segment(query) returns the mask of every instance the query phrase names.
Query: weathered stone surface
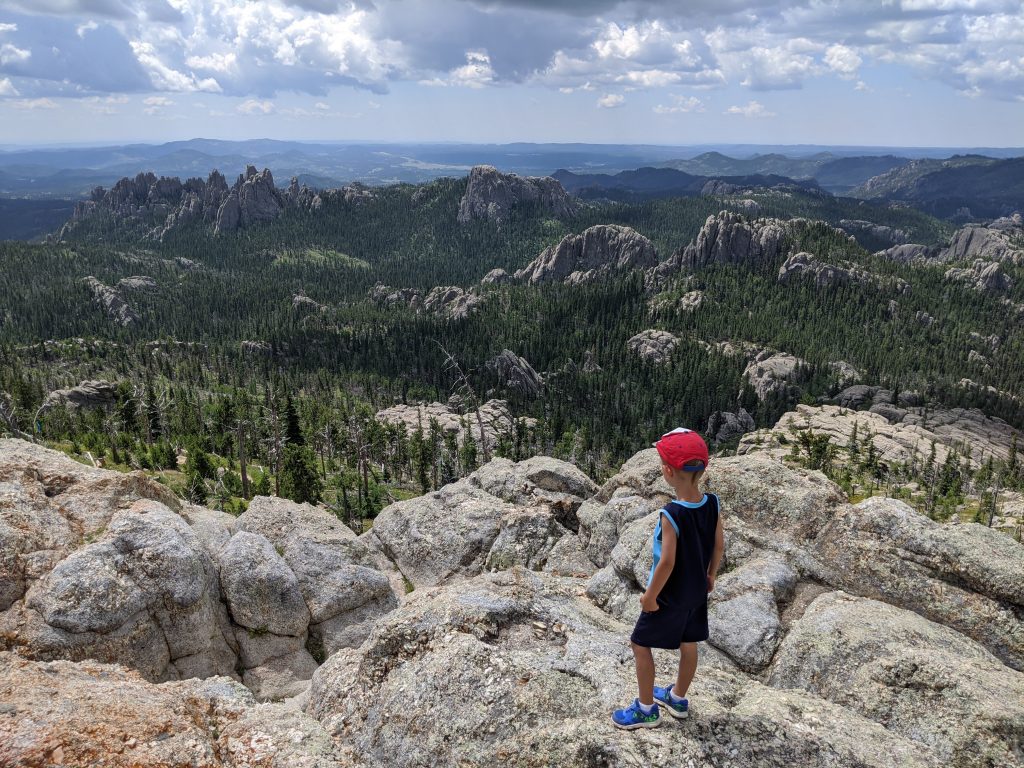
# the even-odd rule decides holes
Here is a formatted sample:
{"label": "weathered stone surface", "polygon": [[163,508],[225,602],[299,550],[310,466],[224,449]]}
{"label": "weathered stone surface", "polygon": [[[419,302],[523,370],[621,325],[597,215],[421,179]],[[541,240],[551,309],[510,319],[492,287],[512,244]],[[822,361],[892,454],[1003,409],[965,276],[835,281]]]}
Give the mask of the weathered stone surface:
{"label": "weathered stone surface", "polygon": [[423,300],[422,306],[425,311],[443,315],[453,320],[462,320],[470,316],[481,304],[486,299],[472,290],[468,291],[456,286],[439,286],[431,289]]}
{"label": "weathered stone surface", "polygon": [[1003,269],[999,262],[982,260],[978,259],[968,268],[951,268],[944,274],[947,280],[964,283],[979,292],[1004,292],[1010,290],[1014,284],[1012,279]]}
{"label": "weathered stone surface", "polygon": [[714,446],[737,439],[743,435],[754,430],[756,426],[752,416],[746,410],[741,407],[738,413],[718,411],[712,414],[709,419],[705,433],[711,437],[711,441]]}
{"label": "weathered stone surface", "polygon": [[838,591],[817,597],[783,643],[770,675],[771,685],[808,690],[884,725],[888,730],[924,744],[946,764],[962,766],[1020,766],[1024,736],[1024,674],[1006,668],[978,644],[942,626],[884,603],[852,597]]}
{"label": "weathered stone surface", "polygon": [[[615,730],[608,721],[610,711],[635,695],[631,656],[624,640],[630,628],[608,617],[578,595],[578,582],[517,570],[482,576],[457,586],[417,589],[399,609],[386,617],[361,648],[337,653],[314,676],[308,709],[341,744],[346,744],[370,763],[411,766],[504,764],[510,766],[678,765],[839,766],[935,765],[926,748],[839,706],[799,691],[777,691],[750,680],[707,655],[691,692],[693,717],[684,728],[667,724],[657,729],[631,733]],[[674,659],[656,655],[660,680],[674,674]]]}
{"label": "weathered stone surface", "polygon": [[486,285],[506,285],[514,282],[514,278],[505,270],[500,268],[496,268],[489,271],[481,280],[481,284]]}
{"label": "weathered stone surface", "polygon": [[[434,403],[400,404],[377,411],[376,419],[394,424],[404,424],[408,434],[412,434],[418,427],[426,434],[429,430],[431,420],[436,420],[441,431],[456,433],[463,441],[467,436],[480,444],[485,440],[490,450],[496,445],[499,435],[508,434],[514,427],[515,419],[505,400],[491,399],[480,406],[478,419],[476,410],[464,411],[460,403]],[[536,424],[536,420],[527,417],[526,423],[531,426]],[[483,440],[480,431],[481,422],[483,427]]]}
{"label": "weathered stone surface", "polygon": [[763,400],[775,393],[790,389],[793,385],[793,380],[800,366],[806,365],[806,361],[786,353],[773,353],[769,351],[765,351],[756,355],[744,371],[744,376],[754,389],[759,399]]}
{"label": "weathered stone surface", "polygon": [[595,225],[578,234],[566,235],[557,245],[548,247],[529,265],[515,273],[515,279],[534,285],[549,282],[561,282],[576,284],[593,281],[622,270],[652,268],[659,262],[654,246],[648,239],[629,227],[617,225]]}
{"label": "weathered stone surface", "polygon": [[306,690],[312,677],[318,666],[316,661],[304,647],[291,654],[272,658],[259,666],[247,669],[243,672],[242,681],[258,701],[279,701],[299,695]]}
{"label": "weathered stone surface", "polygon": [[106,285],[92,276],[87,276],[81,281],[92,294],[94,302],[103,309],[109,319],[118,325],[128,326],[138,322],[141,316],[130,306],[116,289]]}
{"label": "weathered stone surface", "polygon": [[460,202],[458,217],[459,223],[466,223],[474,219],[483,219],[496,222],[505,221],[515,206],[523,204],[534,204],[559,217],[568,217],[575,214],[577,207],[559,182],[549,177],[521,177],[515,174],[503,174],[492,166],[480,165],[472,168],[468,178],[467,189]]}
{"label": "weathered stone surface", "polygon": [[886,278],[851,265],[837,265],[824,262],[812,254],[805,252],[799,252],[788,257],[779,269],[777,278],[780,283],[786,283],[796,279],[810,279],[819,288],[838,284],[853,283],[893,290],[899,293],[906,293],[910,287],[907,282],[899,278]]}
{"label": "weathered stone surface", "polygon": [[99,765],[115,768],[233,768],[264,766],[268,768],[335,768],[341,765],[332,742],[318,722],[300,712],[277,705],[258,705],[245,687],[224,677],[153,685],[121,667],[92,662],[35,662],[0,652],[0,764],[28,768]]}
{"label": "weathered stone surface", "polygon": [[722,211],[714,216],[709,216],[694,242],[679,250],[656,269],[659,275],[668,276],[682,269],[697,269],[712,263],[726,264],[757,263],[781,256],[786,247],[787,231],[785,222],[774,219],[759,219],[749,220],[740,214],[728,211]]}
{"label": "weathered stone surface", "polygon": [[[764,451],[781,458],[790,448],[781,441],[791,439],[794,433],[810,430],[817,435],[826,435],[837,448],[846,448],[856,425],[859,440],[863,441],[869,434],[882,463],[891,466],[901,463],[926,461],[934,440],[937,461],[941,464],[953,447],[975,467],[980,466],[989,455],[1006,460],[1015,437],[1024,446],[1024,435],[999,419],[987,417],[977,409],[949,409],[891,405],[892,393],[863,385],[855,385],[842,392],[838,400],[847,406],[826,405],[818,406],[798,405],[795,411],[784,414],[773,428],[747,434],[741,440],[738,451],[741,455]],[[897,399],[904,403],[915,402],[914,393],[901,392]],[[869,411],[851,410],[871,404]]]}
{"label": "weathered stone surface", "polygon": [[890,242],[894,244],[905,244],[909,239],[907,232],[901,229],[880,225],[870,221],[842,219],[838,223],[842,229],[854,235],[867,235],[876,239]]}
{"label": "weathered stone surface", "polygon": [[378,515],[369,534],[378,542],[382,551],[415,586],[434,585],[475,575],[486,569],[505,569],[517,564],[540,570],[557,540],[578,527],[576,512],[584,496],[596,487],[578,468],[555,459],[537,457],[516,463],[498,457],[464,479],[419,498],[390,505]]}
{"label": "weathered stone surface", "polygon": [[505,348],[499,355],[486,362],[486,369],[497,378],[500,386],[526,396],[535,398],[542,394],[544,386],[543,378],[539,375],[526,359]]}
{"label": "weathered stone surface", "polygon": [[295,575],[273,545],[262,536],[243,531],[234,535],[219,554],[220,576],[225,598],[234,622],[255,631],[297,636],[305,632],[310,621],[310,613],[304,601]]}
{"label": "weathered stone surface", "polygon": [[647,362],[660,365],[669,362],[674,351],[681,341],[676,335],[666,331],[654,329],[649,329],[633,336],[627,342],[627,349]]}
{"label": "weathered stone surface", "polygon": [[886,601],[946,625],[979,642],[1014,669],[1024,669],[1024,626],[1021,609],[1024,604],[1024,545],[979,524],[940,525],[900,501],[876,496],[853,506],[846,505],[819,534],[810,552],[816,563],[810,569],[819,580],[858,595]]}
{"label": "weathered stone surface", "polygon": [[900,244],[881,251],[876,252],[875,256],[886,258],[899,263],[910,264],[917,262],[925,262],[939,256],[939,249],[919,244]]}
{"label": "weathered stone surface", "polygon": [[[379,557],[325,509],[258,496],[241,518],[179,502],[165,487],[141,477],[85,467],[58,453],[15,439],[0,442],[0,647],[38,659],[94,659],[125,664],[152,681],[242,673],[259,689],[261,698],[291,696],[309,676],[310,651],[321,660],[338,648],[361,643],[375,620],[398,604],[386,574],[378,570]],[[297,669],[303,677],[287,679]]]}
{"label": "weathered stone surface", "polygon": [[976,259],[1001,262],[1006,261],[1021,263],[1024,259],[1024,248],[1012,241],[1012,237],[1024,234],[1024,228],[1020,224],[1019,213],[1014,217],[1009,217],[997,220],[988,227],[969,225],[958,230],[953,236],[948,247],[942,251],[940,258],[945,261],[970,261]]}
{"label": "weathered stone surface", "polygon": [[109,407],[115,403],[117,398],[117,386],[112,382],[100,380],[88,380],[75,387],[57,390],[49,393],[41,406],[40,411],[45,411],[57,406],[63,405],[73,409],[82,408]]}

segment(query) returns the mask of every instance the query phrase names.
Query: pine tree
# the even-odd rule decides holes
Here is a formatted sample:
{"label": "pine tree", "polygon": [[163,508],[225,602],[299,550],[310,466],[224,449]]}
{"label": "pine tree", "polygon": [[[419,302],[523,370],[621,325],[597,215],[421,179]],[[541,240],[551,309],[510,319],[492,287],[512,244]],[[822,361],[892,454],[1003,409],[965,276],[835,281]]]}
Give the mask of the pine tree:
{"label": "pine tree", "polygon": [[280,487],[282,496],[300,503],[318,503],[322,497],[323,485],[316,467],[316,459],[311,449],[301,445],[288,444],[285,448]]}

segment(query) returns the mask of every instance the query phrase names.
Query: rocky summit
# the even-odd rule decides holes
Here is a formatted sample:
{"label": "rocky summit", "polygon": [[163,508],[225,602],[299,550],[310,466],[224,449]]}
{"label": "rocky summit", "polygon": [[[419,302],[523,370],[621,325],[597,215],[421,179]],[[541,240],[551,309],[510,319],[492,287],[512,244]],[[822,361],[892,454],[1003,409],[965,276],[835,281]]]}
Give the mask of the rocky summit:
{"label": "rocky summit", "polygon": [[502,173],[492,166],[480,165],[473,167],[470,172],[465,193],[460,202],[457,220],[463,224],[475,219],[499,222],[506,220],[515,206],[536,205],[546,212],[559,217],[570,217],[576,213],[576,204],[558,181],[550,177],[522,177],[515,174]]}
{"label": "rocky summit", "polygon": [[566,235],[557,245],[546,248],[532,263],[515,273],[515,278],[533,285],[550,282],[562,282],[575,285],[592,281],[625,269],[647,269],[655,267],[658,262],[656,250],[650,241],[629,227],[617,225],[596,225],[577,235]]}
{"label": "rocky summit", "polygon": [[[519,463],[495,458],[468,477],[425,497],[398,502],[381,512],[370,531],[358,537],[325,509],[259,496],[239,518],[180,502],[162,486],[139,475],[100,471],[18,439],[0,443],[0,765],[404,767],[448,765],[567,766],[891,766],[1012,768],[1024,760],[1024,545],[978,524],[939,524],[894,499],[874,497],[853,505],[822,473],[793,468],[766,452],[712,460],[706,484],[722,498],[726,535],[726,560],[709,604],[711,631],[691,693],[691,717],[647,732],[621,732],[611,726],[608,713],[636,695],[628,637],[650,561],[650,537],[660,506],[671,496],[654,449],[642,450],[600,487],[571,464],[539,456]],[[659,681],[675,674],[672,653],[656,654]]]}

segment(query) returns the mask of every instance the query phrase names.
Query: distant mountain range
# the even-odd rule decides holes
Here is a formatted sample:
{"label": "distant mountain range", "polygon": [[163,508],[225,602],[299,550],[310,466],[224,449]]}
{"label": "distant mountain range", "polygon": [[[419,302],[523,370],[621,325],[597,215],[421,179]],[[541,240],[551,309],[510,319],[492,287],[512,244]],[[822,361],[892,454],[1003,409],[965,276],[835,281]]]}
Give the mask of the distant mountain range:
{"label": "distant mountain range", "polygon": [[552,174],[568,192],[583,199],[631,202],[645,199],[710,194],[729,194],[746,188],[797,187],[806,190],[814,190],[820,188],[814,180],[795,181],[787,176],[758,174],[726,176],[695,175],[671,168],[644,167],[636,170],[624,171],[614,174],[578,174],[562,169]]}
{"label": "distant mountain range", "polygon": [[966,153],[998,158],[1024,155],[1024,149],[964,149],[730,145],[680,146],[587,144],[455,144],[313,143],[264,139],[237,141],[195,139],[155,145],[135,144],[115,146],[12,149],[0,151],[0,197],[87,197],[93,186],[110,186],[123,177],[133,177],[140,172],[152,172],[159,176],[204,177],[214,168],[230,179],[243,172],[248,164],[270,168],[282,182],[293,176],[313,187],[335,187],[357,181],[373,185],[401,182],[419,183],[443,176],[464,176],[473,165],[485,164],[523,175],[548,175],[561,168],[577,174],[614,173],[648,166],[672,168],[697,176],[781,175],[797,179],[814,179],[824,188],[840,195],[873,177],[921,158],[942,159]]}
{"label": "distant mountain range", "polygon": [[915,160],[870,179],[851,192],[853,196],[875,200],[902,202],[940,217],[968,219],[997,217],[1024,210],[1024,157],[1000,160],[982,156],[962,156],[943,160]]}

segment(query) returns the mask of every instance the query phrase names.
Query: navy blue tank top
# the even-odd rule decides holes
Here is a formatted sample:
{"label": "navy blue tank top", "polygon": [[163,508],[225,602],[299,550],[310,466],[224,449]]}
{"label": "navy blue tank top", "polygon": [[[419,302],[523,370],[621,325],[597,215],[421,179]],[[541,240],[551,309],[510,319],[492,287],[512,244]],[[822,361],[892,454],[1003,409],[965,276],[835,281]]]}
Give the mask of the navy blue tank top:
{"label": "navy blue tank top", "polygon": [[705,494],[701,502],[672,501],[662,509],[653,537],[654,561],[648,579],[649,585],[661,556],[662,530],[663,521],[667,519],[673,527],[677,535],[677,547],[674,568],[657,599],[661,607],[690,608],[703,604],[707,599],[707,574],[714,548],[719,515],[719,498],[714,494]]}

